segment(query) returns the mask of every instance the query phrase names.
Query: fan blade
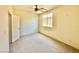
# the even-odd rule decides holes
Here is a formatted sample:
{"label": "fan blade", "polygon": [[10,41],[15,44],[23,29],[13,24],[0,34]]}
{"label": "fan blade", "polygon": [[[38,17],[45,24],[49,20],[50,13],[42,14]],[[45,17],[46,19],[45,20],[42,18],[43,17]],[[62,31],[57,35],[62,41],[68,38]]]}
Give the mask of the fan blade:
{"label": "fan blade", "polygon": [[43,8],[39,8],[41,9],[48,10],[44,8]]}
{"label": "fan blade", "polygon": [[48,9],[40,8],[39,10],[44,12],[45,11]]}

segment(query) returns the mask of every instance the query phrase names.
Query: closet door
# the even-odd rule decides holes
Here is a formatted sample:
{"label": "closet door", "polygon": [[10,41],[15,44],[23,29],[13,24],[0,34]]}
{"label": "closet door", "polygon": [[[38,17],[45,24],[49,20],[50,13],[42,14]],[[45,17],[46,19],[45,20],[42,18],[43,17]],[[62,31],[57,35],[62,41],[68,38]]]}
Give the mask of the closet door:
{"label": "closet door", "polygon": [[19,39],[20,37],[20,17],[15,15],[12,15],[12,42],[13,42]]}

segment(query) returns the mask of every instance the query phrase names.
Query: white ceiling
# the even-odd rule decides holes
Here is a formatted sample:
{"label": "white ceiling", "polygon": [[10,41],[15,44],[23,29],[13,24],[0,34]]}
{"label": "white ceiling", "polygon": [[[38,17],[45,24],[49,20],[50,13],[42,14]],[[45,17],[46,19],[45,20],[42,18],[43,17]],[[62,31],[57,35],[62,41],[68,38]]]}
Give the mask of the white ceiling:
{"label": "white ceiling", "polygon": [[[34,10],[35,6],[33,5],[16,5],[14,6],[13,6],[15,10],[22,10],[30,12],[34,12]],[[59,5],[38,5],[38,8],[45,8],[46,10],[46,11],[54,8],[58,6]]]}

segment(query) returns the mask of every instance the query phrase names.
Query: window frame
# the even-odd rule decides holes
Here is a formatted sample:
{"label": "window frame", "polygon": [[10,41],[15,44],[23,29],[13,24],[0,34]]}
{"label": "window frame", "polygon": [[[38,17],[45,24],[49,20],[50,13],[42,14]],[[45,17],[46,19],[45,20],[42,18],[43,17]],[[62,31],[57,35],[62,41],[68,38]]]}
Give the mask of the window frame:
{"label": "window frame", "polygon": [[45,27],[49,27],[49,28],[53,27],[53,13],[51,12],[46,12],[48,13],[44,13],[42,16],[42,23],[43,21],[42,26]]}

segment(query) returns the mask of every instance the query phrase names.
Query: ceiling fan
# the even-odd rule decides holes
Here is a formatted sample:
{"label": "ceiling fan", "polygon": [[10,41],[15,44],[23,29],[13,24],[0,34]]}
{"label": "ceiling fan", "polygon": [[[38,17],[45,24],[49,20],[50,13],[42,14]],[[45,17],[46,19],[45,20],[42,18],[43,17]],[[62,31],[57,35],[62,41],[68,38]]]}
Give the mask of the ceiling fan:
{"label": "ceiling fan", "polygon": [[34,11],[37,12],[41,13],[45,11],[47,10],[44,8],[38,8],[38,5],[35,5]]}

